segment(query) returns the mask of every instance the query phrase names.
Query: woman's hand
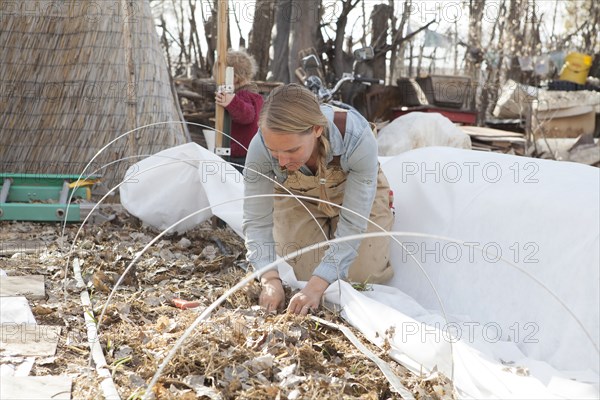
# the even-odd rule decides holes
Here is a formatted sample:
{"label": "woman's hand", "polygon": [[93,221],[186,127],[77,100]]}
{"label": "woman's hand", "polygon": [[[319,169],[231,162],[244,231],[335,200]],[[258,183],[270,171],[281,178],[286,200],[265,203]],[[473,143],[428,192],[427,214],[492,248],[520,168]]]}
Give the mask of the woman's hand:
{"label": "woman's hand", "polygon": [[261,282],[262,290],[259,297],[259,305],[265,308],[267,312],[276,311],[281,308],[282,308],[285,300],[285,294],[281,280],[277,271],[269,271],[261,276]]}
{"label": "woman's hand", "polygon": [[329,283],[320,277],[312,276],[305,288],[291,298],[287,311],[294,314],[306,315],[309,311],[318,309],[323,294],[329,285]]}
{"label": "woman's hand", "polygon": [[235,94],[233,93],[217,92],[215,96],[215,100],[216,104],[221,106],[223,107],[227,107],[231,102],[235,96]]}

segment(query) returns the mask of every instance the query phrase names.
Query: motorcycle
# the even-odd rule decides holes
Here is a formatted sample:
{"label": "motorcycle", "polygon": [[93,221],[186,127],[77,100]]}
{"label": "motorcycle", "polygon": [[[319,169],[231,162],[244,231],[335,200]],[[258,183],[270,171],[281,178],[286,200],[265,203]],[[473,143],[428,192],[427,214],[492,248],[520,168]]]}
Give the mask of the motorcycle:
{"label": "motorcycle", "polygon": [[369,86],[372,84],[384,84],[384,80],[365,77],[356,73],[356,68],[359,63],[375,58],[373,48],[369,46],[355,50],[353,54],[354,60],[351,73],[343,73],[342,77],[337,81],[333,88],[328,88],[323,82],[318,73],[322,66],[318,58],[315,54],[311,54],[301,59],[302,68],[297,69],[296,74],[307,88],[312,91],[316,95],[320,102],[327,103],[343,108],[353,107],[334,99],[342,87],[346,82],[363,84]]}

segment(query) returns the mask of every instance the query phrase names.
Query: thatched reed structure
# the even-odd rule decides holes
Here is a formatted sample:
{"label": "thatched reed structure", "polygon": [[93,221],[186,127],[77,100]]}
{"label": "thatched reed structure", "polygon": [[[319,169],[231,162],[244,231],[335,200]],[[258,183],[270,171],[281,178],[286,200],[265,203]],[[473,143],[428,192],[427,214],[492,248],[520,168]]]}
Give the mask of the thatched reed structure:
{"label": "thatched reed structure", "polygon": [[[2,2],[0,13],[0,171],[24,173],[79,173],[96,152],[113,139],[129,130],[148,124],[166,121],[181,121],[181,113],[175,100],[165,60],[159,44],[148,0],[91,1],[87,0],[53,2],[25,1]],[[95,168],[124,157],[153,153],[187,141],[189,136],[183,125],[171,123],[143,129],[116,142],[94,161]],[[129,159],[104,170],[103,174],[108,182],[119,182],[125,170],[137,159]]]}

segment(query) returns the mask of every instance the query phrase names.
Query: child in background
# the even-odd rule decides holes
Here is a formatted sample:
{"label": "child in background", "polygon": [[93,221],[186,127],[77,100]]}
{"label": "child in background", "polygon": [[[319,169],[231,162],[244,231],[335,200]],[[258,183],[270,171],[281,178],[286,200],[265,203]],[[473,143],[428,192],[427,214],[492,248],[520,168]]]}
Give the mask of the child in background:
{"label": "child in background", "polygon": [[258,87],[250,82],[256,72],[256,63],[253,57],[244,51],[237,51],[229,50],[227,54],[227,66],[234,67],[234,93],[216,93],[216,104],[222,106],[228,111],[231,118],[231,135],[237,142],[231,139],[231,152],[230,161],[242,166],[235,166],[241,172],[246,159],[247,149],[251,141],[258,129],[258,119],[263,103],[263,98],[258,92]]}

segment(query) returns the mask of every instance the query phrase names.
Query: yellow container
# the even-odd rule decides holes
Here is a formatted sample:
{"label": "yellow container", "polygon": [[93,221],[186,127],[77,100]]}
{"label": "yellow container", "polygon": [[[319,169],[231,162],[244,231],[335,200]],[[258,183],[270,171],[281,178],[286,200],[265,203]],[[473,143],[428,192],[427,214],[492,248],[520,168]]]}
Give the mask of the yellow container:
{"label": "yellow container", "polygon": [[573,82],[581,85],[585,85],[588,74],[592,64],[592,58],[590,55],[574,52],[568,54],[565,59],[565,63],[560,73],[560,80]]}

